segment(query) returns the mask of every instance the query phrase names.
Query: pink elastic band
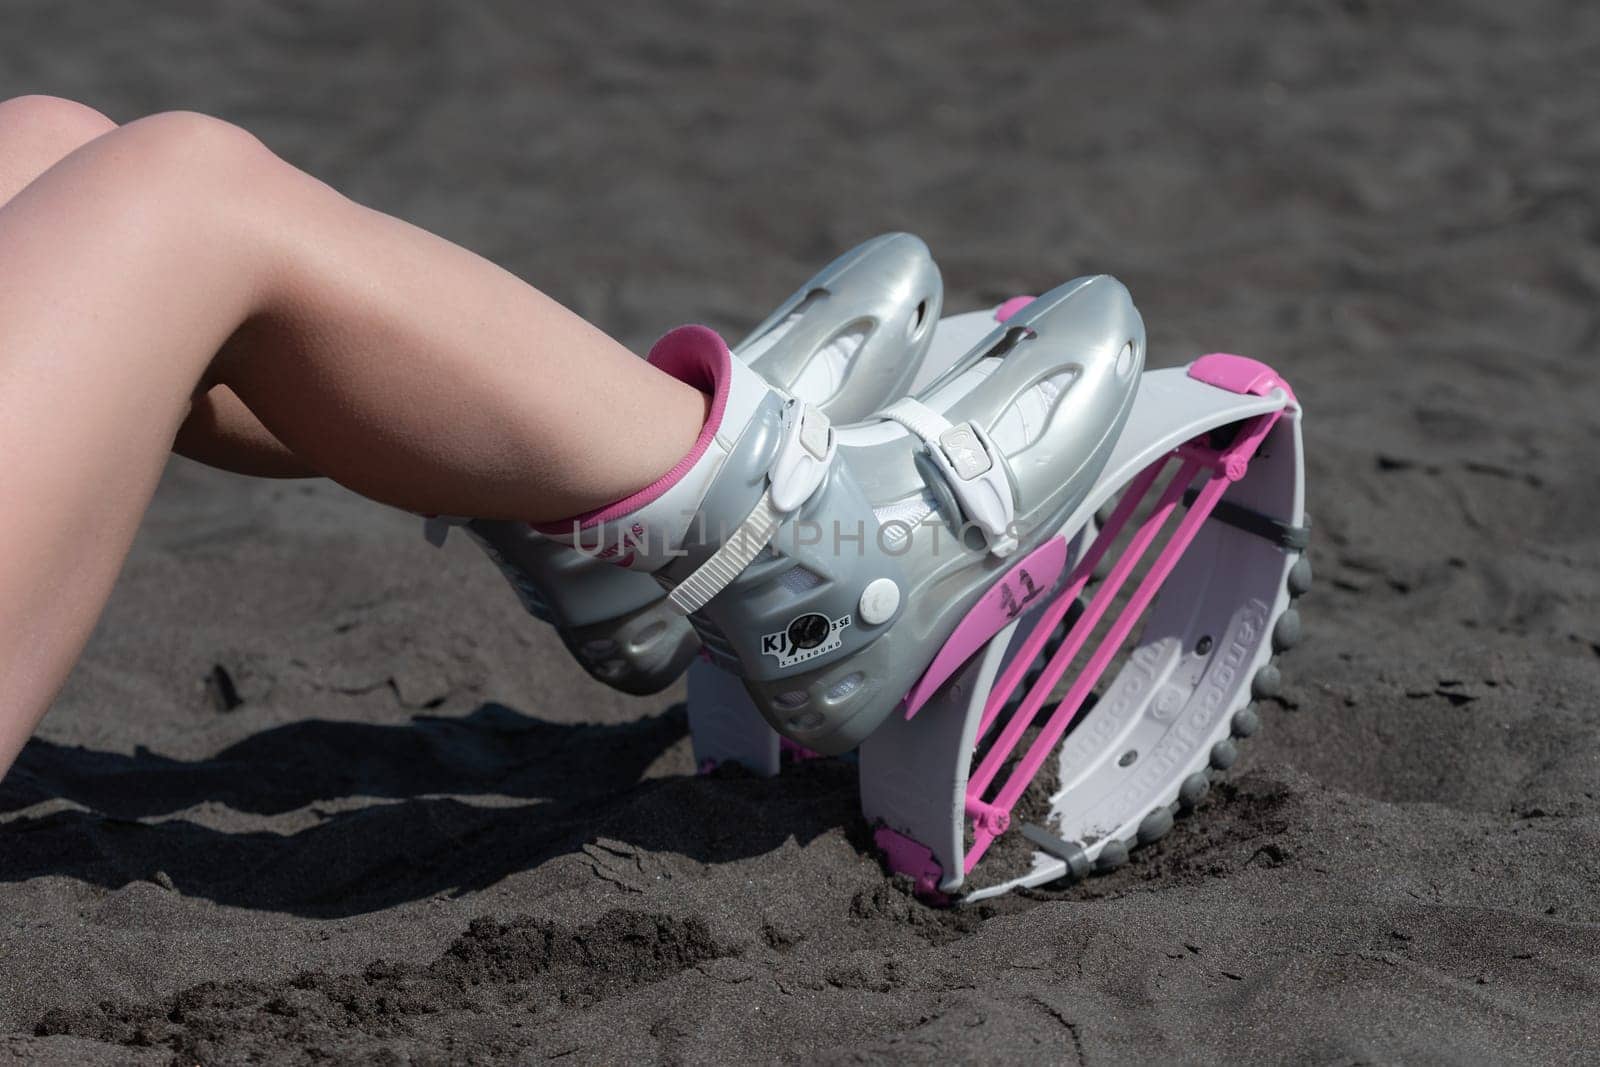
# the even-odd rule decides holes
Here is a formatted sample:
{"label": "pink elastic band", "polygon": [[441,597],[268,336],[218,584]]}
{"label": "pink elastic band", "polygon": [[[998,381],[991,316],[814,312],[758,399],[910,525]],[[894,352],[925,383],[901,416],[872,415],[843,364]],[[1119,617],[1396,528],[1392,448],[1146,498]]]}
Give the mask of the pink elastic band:
{"label": "pink elastic band", "polygon": [[700,325],[685,325],[670,331],[654,344],[648,356],[649,363],[686,384],[712,395],[712,402],[707,419],[692,449],[660,478],[634,493],[609,505],[568,519],[530,525],[538,532],[549,535],[567,534],[618,519],[652,503],[680,481],[702,456],[719,428],[726,408],[731,379],[731,354],[723,339],[712,329]]}

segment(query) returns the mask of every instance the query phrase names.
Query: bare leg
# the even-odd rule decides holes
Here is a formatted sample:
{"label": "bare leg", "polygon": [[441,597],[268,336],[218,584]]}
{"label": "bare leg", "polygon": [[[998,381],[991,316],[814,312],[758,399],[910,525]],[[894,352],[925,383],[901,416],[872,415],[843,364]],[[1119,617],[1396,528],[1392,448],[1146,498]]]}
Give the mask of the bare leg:
{"label": "bare leg", "polygon": [[191,459],[231,472],[258,477],[279,478],[304,478],[316,476],[319,472],[270,433],[227,385],[218,384],[195,396],[190,411],[175,436],[173,451]]}
{"label": "bare leg", "polygon": [[[49,96],[27,96],[0,102],[0,207],[71,151],[116,128],[116,124],[102,113],[79,103]],[[196,396],[191,409],[175,438],[174,450],[188,457],[232,472],[265,477],[309,477],[318,473],[271,434],[227,386],[219,384]]]}
{"label": "bare leg", "polygon": [[280,161],[241,130],[200,116],[175,114],[134,122],[79,147],[0,208],[0,456],[27,458],[0,464],[0,691],[0,769],[7,768],[67,673],[96,619],[197,387],[215,380],[230,387],[277,439],[329,476],[372,498],[416,511],[549,520],[600,506],[655,480],[689,450],[705,418],[706,397],[648,366],[588,324],[488,262],[406,224],[360,207]]}

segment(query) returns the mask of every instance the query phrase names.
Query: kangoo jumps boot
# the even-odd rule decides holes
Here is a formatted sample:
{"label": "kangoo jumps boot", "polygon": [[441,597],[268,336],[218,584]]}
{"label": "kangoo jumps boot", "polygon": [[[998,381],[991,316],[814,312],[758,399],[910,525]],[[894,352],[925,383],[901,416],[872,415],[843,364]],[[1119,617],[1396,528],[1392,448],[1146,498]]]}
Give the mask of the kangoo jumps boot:
{"label": "kangoo jumps boot", "polygon": [[[906,394],[923,361],[941,311],[943,282],[925,244],[915,236],[896,232],[871,239],[834,260],[802,286],[734,349],[732,353],[774,387],[821,409],[837,422],[853,421]],[[435,520],[431,538],[438,544],[449,525],[461,525],[499,567],[528,612],[554,626],[571,654],[594,678],[628,694],[647,695],[662,690],[680,677],[701,645],[687,619],[666,605],[664,588],[650,576],[621,570],[538,534],[528,524],[509,520]]]}
{"label": "kangoo jumps boot", "polygon": [[916,397],[895,402],[870,421],[837,429],[817,407],[776,390],[732,355],[718,336],[704,327],[684,326],[666,335],[650,352],[651,363],[714,396],[710,415],[694,449],[670,476],[619,503],[542,531],[635,571],[652,573],[670,592],[668,603],[691,618],[712,658],[740,675],[760,712],[783,735],[822,754],[842,754],[863,740],[901,700],[967,611],[1018,559],[1050,537],[1085,496],[1108,459],[1132,404],[1144,356],[1144,326],[1124,286],[1110,277],[1077,279],[1040,297],[999,327]]}

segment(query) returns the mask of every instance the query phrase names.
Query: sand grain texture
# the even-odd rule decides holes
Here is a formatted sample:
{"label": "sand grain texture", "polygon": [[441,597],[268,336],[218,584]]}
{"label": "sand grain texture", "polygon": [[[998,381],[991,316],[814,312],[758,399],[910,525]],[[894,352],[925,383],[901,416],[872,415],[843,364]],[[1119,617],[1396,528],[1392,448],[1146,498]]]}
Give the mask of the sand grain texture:
{"label": "sand grain texture", "polygon": [[484,252],[638,348],[683,320],[744,330],[828,256],[883,229],[919,232],[942,260],[953,311],[1101,270],[1126,280],[1146,316],[1156,366],[1220,348],[1274,362],[1305,400],[1317,587],[1303,604],[1308,641],[1285,660],[1286,692],[1199,814],[1114,876],[950,915],[918,906],[869,857],[849,768],[809,764],[777,781],[693,775],[679,695],[627,700],[588,684],[467,543],[430,550],[412,521],[324,485],[251,483],[174,461],[83,664],[0,794],[0,1062],[56,1063],[908,1061],[1594,1062],[1600,1050],[1600,182],[1600,10],[1578,3],[797,4],[430,5],[18,3],[0,11],[0,95],[43,90],[84,99],[122,120],[173,106],[221,113],[353,196]]}

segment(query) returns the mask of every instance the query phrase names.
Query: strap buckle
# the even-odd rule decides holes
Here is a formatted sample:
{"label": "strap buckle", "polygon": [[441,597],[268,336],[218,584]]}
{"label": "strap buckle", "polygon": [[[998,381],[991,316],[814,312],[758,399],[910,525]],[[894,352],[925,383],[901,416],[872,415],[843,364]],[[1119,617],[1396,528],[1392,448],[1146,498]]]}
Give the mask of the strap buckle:
{"label": "strap buckle", "polygon": [[785,518],[803,505],[820,488],[837,451],[837,436],[825,414],[810,405],[791,399],[783,409],[780,446],[768,473],[768,486],[759,502],[718,549],[668,594],[670,606],[686,616],[699,610],[737,578],[772,540]]}
{"label": "strap buckle", "polygon": [[779,514],[787,514],[798,509],[818,490],[837,451],[837,435],[826,415],[813,406],[791,398],[783,409],[781,442],[769,472],[772,506]]}
{"label": "strap buckle", "polygon": [[980,426],[970,420],[957,425],[913,398],[904,398],[878,414],[899,423],[925,442],[925,451],[954,497],[963,519],[982,529],[990,552],[1001,559],[1015,552],[1019,546],[1013,528],[1016,511],[1016,502],[1004,455]]}
{"label": "strap buckle", "polygon": [[927,452],[957,500],[964,518],[983,531],[992,555],[1003,558],[1016,551],[1018,544],[1013,527],[1016,514],[1015,498],[1003,455],[986,432],[973,421],[949,425],[935,438],[927,440]]}

